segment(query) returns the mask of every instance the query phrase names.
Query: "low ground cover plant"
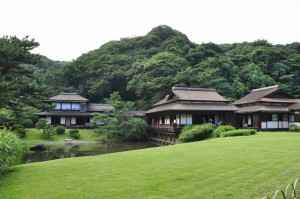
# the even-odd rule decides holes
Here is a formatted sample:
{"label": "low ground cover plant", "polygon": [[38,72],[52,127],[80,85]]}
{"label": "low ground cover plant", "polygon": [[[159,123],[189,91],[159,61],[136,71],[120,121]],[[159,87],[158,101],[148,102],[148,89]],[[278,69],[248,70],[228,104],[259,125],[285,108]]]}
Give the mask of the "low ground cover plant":
{"label": "low ground cover plant", "polygon": [[3,174],[9,171],[9,168],[19,162],[22,155],[22,146],[21,142],[17,136],[15,134],[4,129],[5,130],[0,130],[0,174]]}
{"label": "low ground cover plant", "polygon": [[236,130],[226,131],[220,134],[220,137],[226,137],[241,136],[247,136],[256,134],[257,131],[254,129],[240,129]]}
{"label": "low ground cover plant", "polygon": [[222,125],[218,126],[215,130],[214,128],[213,134],[214,139],[215,138],[220,137],[220,134],[227,131],[235,130],[236,128],[230,125]]}
{"label": "low ground cover plant", "polygon": [[211,137],[213,131],[215,126],[212,124],[206,124],[202,125],[189,125],[184,128],[179,136],[179,141],[183,143],[188,142],[198,141],[203,140],[207,138]]}
{"label": "low ground cover plant", "polygon": [[71,129],[69,132],[69,133],[72,138],[79,139],[80,136],[79,131],[78,129]]}

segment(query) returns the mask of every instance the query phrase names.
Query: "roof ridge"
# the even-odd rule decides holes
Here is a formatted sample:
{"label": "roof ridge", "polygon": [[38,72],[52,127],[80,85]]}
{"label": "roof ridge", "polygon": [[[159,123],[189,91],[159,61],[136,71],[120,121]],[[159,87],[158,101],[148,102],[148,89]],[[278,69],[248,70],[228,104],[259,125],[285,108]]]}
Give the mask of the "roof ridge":
{"label": "roof ridge", "polygon": [[78,95],[78,93],[70,93],[62,92],[59,94],[64,95]]}
{"label": "roof ridge", "polygon": [[216,89],[214,88],[201,88],[197,87],[199,88],[195,87],[172,87],[172,91],[177,90],[182,90],[197,91],[211,91],[216,92]]}
{"label": "roof ridge", "polygon": [[254,92],[264,90],[275,88],[279,88],[279,85],[273,85],[275,86],[264,87],[256,89],[254,89],[250,92]]}

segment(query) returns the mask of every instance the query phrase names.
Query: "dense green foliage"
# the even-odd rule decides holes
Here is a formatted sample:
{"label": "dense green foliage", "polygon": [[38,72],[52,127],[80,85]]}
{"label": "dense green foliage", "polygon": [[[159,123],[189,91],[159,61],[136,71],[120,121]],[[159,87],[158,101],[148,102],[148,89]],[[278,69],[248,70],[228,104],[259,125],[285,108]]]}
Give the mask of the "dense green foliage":
{"label": "dense green foliage", "polygon": [[43,101],[49,97],[62,91],[67,92],[76,92],[85,97],[91,102],[103,102],[110,98],[113,105],[121,99],[130,103],[126,105],[128,109],[145,110],[169,93],[172,86],[207,87],[215,87],[220,94],[232,101],[238,99],[248,93],[251,89],[278,84],[287,92],[300,98],[300,43],[294,43],[283,45],[273,45],[265,40],[260,40],[249,42],[219,45],[212,43],[195,44],[188,39],[186,35],[165,25],[153,28],[147,35],[130,38],[124,38],[117,41],[110,41],[99,48],[86,53],[69,63],[49,60],[45,57],[30,53],[32,49],[36,48],[39,44],[28,37],[21,39],[14,37],[6,37],[0,38],[0,126],[11,126],[17,123],[27,127],[33,126],[37,119],[34,113],[49,108]]}
{"label": "dense green foliage", "polygon": [[72,138],[79,139],[80,135],[79,130],[77,129],[71,129],[69,132],[69,134]]}
{"label": "dense green foliage", "polygon": [[18,163],[19,162],[22,155],[22,145],[19,139],[15,134],[10,132],[6,130],[0,130],[0,174],[2,174],[8,171],[10,167]]}
{"label": "dense green foliage", "polygon": [[144,119],[138,118],[129,118],[128,120],[121,123],[120,126],[120,134],[123,138],[124,139],[128,141],[132,141],[143,140],[147,139],[147,134],[148,126]]}
{"label": "dense green foliage", "polygon": [[189,125],[185,128],[182,129],[182,131],[179,136],[179,141],[183,143],[188,142],[198,141],[203,140],[207,138],[211,137],[215,127],[214,125],[207,123],[209,124],[199,125]]}
{"label": "dense green foliage", "polygon": [[259,40],[252,42],[248,42],[220,45],[209,43],[197,44],[193,43],[183,34],[167,26],[159,26],[151,30],[147,35],[133,38],[125,38],[118,41],[112,41],[105,44],[98,49],[89,52],[79,57],[74,61],[63,66],[61,80],[67,87],[72,88],[93,101],[98,102],[109,96],[112,92],[118,91],[123,100],[133,101],[136,109],[146,109],[169,93],[172,86],[215,87],[219,93],[231,100],[238,99],[248,93],[251,89],[278,84],[287,92],[299,98],[300,92],[300,43],[295,43],[284,45],[273,45],[264,40]]}
{"label": "dense green foliage", "polygon": [[[54,79],[60,77],[54,74],[54,70],[50,71],[51,67],[47,68],[44,68],[44,72],[39,72],[40,65],[45,65],[46,58],[40,57],[42,56],[29,52],[40,45],[37,42],[27,37],[20,39],[14,36],[10,37],[5,36],[5,37],[0,38],[0,126],[12,127],[15,124],[21,124],[26,127],[32,127],[36,120],[36,116],[34,114],[40,110],[45,109],[50,107],[42,101],[47,97],[48,97],[59,82]],[[41,80],[42,77],[49,82]],[[51,73],[51,78],[46,76]],[[59,73],[58,69],[57,73]]]}
{"label": "dense green foliage", "polygon": [[220,135],[220,137],[226,137],[241,136],[247,136],[256,134],[256,130],[254,129],[239,129],[237,130],[233,130],[222,132]]}
{"label": "dense green foliage", "polygon": [[234,127],[230,125],[222,125],[218,126],[215,130],[214,128],[213,134],[213,137],[216,138],[220,136],[220,134],[226,131],[235,130],[235,127]]}
{"label": "dense green foliage", "polygon": [[14,131],[19,138],[24,138],[26,135],[26,129],[24,128],[18,128]]}

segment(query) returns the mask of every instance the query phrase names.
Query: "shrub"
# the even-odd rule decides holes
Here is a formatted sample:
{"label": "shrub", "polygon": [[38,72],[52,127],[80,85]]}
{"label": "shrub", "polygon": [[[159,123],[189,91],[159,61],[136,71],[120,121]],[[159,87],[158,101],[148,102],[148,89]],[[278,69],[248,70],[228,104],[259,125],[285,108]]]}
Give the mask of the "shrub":
{"label": "shrub", "polygon": [[203,140],[211,136],[211,135],[214,130],[214,125],[210,124],[206,124],[204,125],[195,125],[191,127],[186,128],[185,131],[183,128],[181,135],[180,133],[179,138],[180,142],[184,143],[185,142],[190,142]]}
{"label": "shrub", "polygon": [[24,128],[17,128],[15,131],[16,135],[20,138],[24,138],[26,135],[26,129]]}
{"label": "shrub", "polygon": [[219,137],[221,133],[228,131],[235,130],[235,127],[234,127],[230,125],[220,125],[222,126],[218,126],[213,132],[213,137],[215,138]]}
{"label": "shrub", "polygon": [[71,129],[69,132],[70,136],[73,138],[78,139],[80,137],[79,130],[77,129]]}
{"label": "shrub", "polygon": [[10,132],[9,132],[4,129],[0,131],[0,174],[6,173],[9,169],[12,166],[16,164],[20,161],[22,154],[22,146],[21,142],[18,137],[14,134]]}
{"label": "shrub", "polygon": [[29,119],[25,119],[21,121],[21,123],[24,127],[29,128],[33,127],[34,126],[32,121]]}
{"label": "shrub", "polygon": [[256,130],[254,129],[239,129],[237,130],[233,130],[224,132],[220,134],[220,137],[225,137],[240,136],[247,136],[256,134]]}
{"label": "shrub", "polygon": [[11,131],[15,131],[15,130],[20,128],[23,129],[25,128],[23,127],[25,126],[21,125],[15,124],[17,125],[13,125],[10,129]]}
{"label": "shrub", "polygon": [[56,133],[59,135],[61,135],[65,133],[65,127],[61,126],[57,126],[56,129]]}
{"label": "shrub", "polygon": [[289,126],[289,130],[292,131],[300,131],[300,126],[299,126],[296,124],[290,124]]}

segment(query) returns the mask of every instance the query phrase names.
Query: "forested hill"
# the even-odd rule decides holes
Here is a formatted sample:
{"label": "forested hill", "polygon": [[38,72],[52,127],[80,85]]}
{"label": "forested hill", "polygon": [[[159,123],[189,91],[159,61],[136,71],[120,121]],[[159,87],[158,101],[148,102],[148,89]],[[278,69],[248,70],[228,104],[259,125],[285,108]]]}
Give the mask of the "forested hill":
{"label": "forested hill", "polygon": [[47,58],[30,52],[34,48],[38,47],[39,43],[28,37],[21,39],[14,36],[0,38],[0,126],[6,125],[11,122],[31,127],[36,119],[35,113],[49,107],[42,101],[60,92],[77,92],[87,98],[92,102],[104,102],[105,97],[118,90],[123,100],[133,101],[137,110],[145,110],[169,93],[172,86],[215,87],[219,93],[232,101],[238,99],[251,91],[251,89],[278,84],[286,91],[296,97],[300,97],[300,43],[295,43],[284,45],[273,45],[264,40],[259,40],[252,42],[219,45],[212,43],[195,44],[189,40],[187,36],[167,26],[158,26],[150,31],[147,35],[133,38],[124,38],[119,41],[112,41],[105,44],[98,49],[86,53],[69,63],[51,60]]}
{"label": "forested hill", "polygon": [[162,98],[169,93],[172,86],[215,87],[219,93],[231,100],[237,99],[248,93],[251,89],[278,84],[289,93],[300,97],[300,43],[295,43],[284,45],[273,45],[264,40],[259,40],[251,42],[218,45],[213,43],[194,44],[182,33],[167,26],[158,26],[150,31],[147,35],[133,38],[124,38],[118,41],[110,41],[99,48],[84,54],[71,63],[65,65],[62,69],[62,81],[67,87],[72,87],[84,96],[88,97],[92,101],[100,101],[114,91],[119,91],[123,99],[136,102],[137,109],[145,109]]}

